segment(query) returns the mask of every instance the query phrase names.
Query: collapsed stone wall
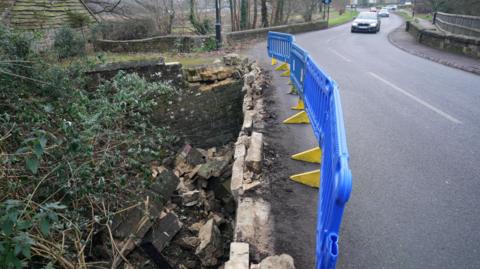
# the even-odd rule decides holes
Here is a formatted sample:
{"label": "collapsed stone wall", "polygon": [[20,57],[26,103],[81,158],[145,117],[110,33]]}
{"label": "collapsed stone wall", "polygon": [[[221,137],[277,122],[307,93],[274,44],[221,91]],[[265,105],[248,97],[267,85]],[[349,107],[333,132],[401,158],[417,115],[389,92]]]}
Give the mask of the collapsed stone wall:
{"label": "collapsed stone wall", "polygon": [[244,77],[244,85],[242,91],[244,91],[243,108],[244,120],[235,147],[230,189],[237,204],[233,242],[230,245],[230,259],[225,265],[225,269],[265,269],[269,268],[284,269],[295,269],[293,258],[286,254],[274,256],[272,232],[273,222],[270,203],[264,198],[269,196],[269,183],[263,175],[264,148],[263,136],[267,114],[264,103],[263,92],[268,86],[268,76],[257,63],[253,61],[248,68]]}

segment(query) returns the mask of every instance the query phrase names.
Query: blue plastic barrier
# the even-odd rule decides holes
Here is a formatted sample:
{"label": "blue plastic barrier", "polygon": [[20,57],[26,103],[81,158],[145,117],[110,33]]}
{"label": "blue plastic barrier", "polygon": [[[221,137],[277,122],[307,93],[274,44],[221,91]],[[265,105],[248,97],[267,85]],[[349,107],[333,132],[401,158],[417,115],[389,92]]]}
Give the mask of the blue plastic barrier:
{"label": "blue plastic barrier", "polygon": [[290,59],[290,54],[291,46],[294,40],[294,38],[292,35],[283,33],[275,32],[268,32],[268,42],[267,47],[269,56],[276,59],[284,62],[289,63]]}
{"label": "blue plastic barrier", "polygon": [[291,70],[290,77],[292,82],[295,88],[299,91],[301,96],[303,96],[303,84],[306,64],[306,60],[308,55],[306,51],[304,50],[295,43],[293,43],[291,47],[290,62],[289,61],[290,67],[290,72]]}
{"label": "blue plastic barrier", "polygon": [[[340,97],[337,83],[326,74],[302,48],[295,44],[293,36],[289,51],[290,55],[282,59],[290,59],[291,78],[305,104],[305,109],[311,122],[314,133],[322,150],[321,173],[318,204],[318,215],[316,235],[316,269],[331,269],[335,268],[338,255],[338,249],[339,231],[344,209],[350,195],[352,187],[352,178],[348,163],[349,159]],[[272,57],[281,60],[277,55],[277,51],[272,46],[278,39],[278,33],[269,33],[268,46],[268,54]]]}
{"label": "blue plastic barrier", "polygon": [[347,147],[343,116],[337,84],[317,66],[311,57],[307,56],[304,84],[304,100],[307,113],[311,121],[313,129],[322,149],[321,182],[319,193],[318,215],[316,241],[316,269],[328,269],[335,268],[338,252],[338,235],[345,205],[349,198],[352,186],[351,172],[348,165],[349,156]]}

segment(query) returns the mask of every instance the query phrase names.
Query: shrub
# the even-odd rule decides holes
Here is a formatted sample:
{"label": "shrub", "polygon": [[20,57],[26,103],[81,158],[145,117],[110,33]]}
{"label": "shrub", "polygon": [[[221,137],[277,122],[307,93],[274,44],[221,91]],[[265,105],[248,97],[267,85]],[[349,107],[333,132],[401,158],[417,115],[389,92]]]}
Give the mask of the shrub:
{"label": "shrub", "polygon": [[104,22],[99,24],[95,26],[92,32],[96,35],[93,39],[95,40],[100,38],[104,39],[115,40],[126,40],[141,39],[155,36],[160,34],[156,25],[153,20],[149,19],[130,19],[125,21],[116,21]]}
{"label": "shrub", "polygon": [[[100,254],[93,252],[83,252],[84,247],[92,245],[92,234],[98,234],[109,226],[113,213],[138,202],[138,194],[144,192],[152,178],[151,171],[152,162],[161,160],[168,155],[167,146],[172,144],[175,138],[169,134],[167,127],[155,125],[149,120],[157,101],[177,93],[175,89],[165,84],[148,82],[137,75],[120,73],[113,79],[99,86],[96,91],[85,91],[85,72],[89,63],[80,62],[65,66],[60,66],[29,49],[29,37],[0,27],[0,132],[2,136],[0,154],[0,268],[76,268],[77,264],[86,262]],[[58,247],[58,242],[62,242],[62,252]]]}
{"label": "shrub", "polygon": [[54,41],[54,49],[59,57],[60,58],[67,58],[75,56],[82,55],[85,53],[85,47],[86,43],[85,39],[81,35],[70,28],[62,28],[55,34]]}

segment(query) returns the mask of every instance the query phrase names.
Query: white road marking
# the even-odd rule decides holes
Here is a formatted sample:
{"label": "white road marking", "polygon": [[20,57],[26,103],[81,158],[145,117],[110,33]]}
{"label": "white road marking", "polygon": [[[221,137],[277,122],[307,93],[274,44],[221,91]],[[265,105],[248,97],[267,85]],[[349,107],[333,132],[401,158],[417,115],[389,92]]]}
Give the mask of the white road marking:
{"label": "white road marking", "polygon": [[369,72],[370,75],[388,85],[392,88],[417,102],[427,108],[431,110],[445,118],[457,124],[461,124],[463,123],[459,120],[434,106],[423,100],[406,91],[385,79],[376,74],[372,72]]}
{"label": "white road marking", "polygon": [[344,60],[348,62],[351,62],[351,60],[335,50],[330,48],[331,51],[338,56]]}

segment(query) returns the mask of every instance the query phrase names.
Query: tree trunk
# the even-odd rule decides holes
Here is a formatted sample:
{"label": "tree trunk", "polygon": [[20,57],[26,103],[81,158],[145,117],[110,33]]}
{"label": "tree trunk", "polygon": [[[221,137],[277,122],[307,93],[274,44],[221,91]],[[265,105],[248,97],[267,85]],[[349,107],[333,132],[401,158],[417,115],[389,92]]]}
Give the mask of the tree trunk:
{"label": "tree trunk", "polygon": [[266,0],[261,0],[261,19],[262,21],[261,26],[263,27],[267,27],[269,26],[268,19],[267,9]]}
{"label": "tree trunk", "polygon": [[282,23],[283,22],[284,6],[284,0],[277,0],[277,5],[275,13],[274,25],[278,25]]}
{"label": "tree trunk", "polygon": [[257,6],[257,0],[254,0],[254,11],[253,20],[252,27],[250,28],[254,29],[256,28],[257,22],[258,11]]}
{"label": "tree trunk", "polygon": [[240,29],[243,30],[247,29],[248,23],[248,0],[241,0],[241,6],[240,23]]}
{"label": "tree trunk", "polygon": [[235,10],[234,3],[235,0],[229,0],[230,10],[230,16],[231,22],[230,20],[231,26],[231,30],[232,32],[236,31],[235,22],[235,12],[236,14]]}

